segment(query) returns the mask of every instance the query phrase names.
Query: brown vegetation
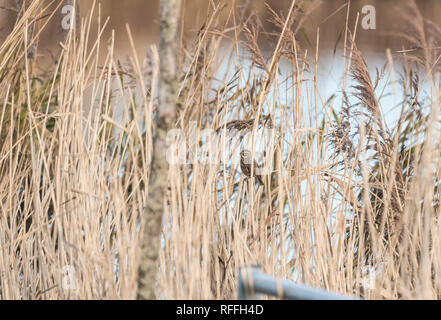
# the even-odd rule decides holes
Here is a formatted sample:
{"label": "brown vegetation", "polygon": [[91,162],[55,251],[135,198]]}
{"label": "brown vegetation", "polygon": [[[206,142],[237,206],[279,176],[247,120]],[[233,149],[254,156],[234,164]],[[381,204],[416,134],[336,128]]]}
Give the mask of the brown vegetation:
{"label": "brown vegetation", "polygon": [[[229,131],[241,131],[241,139],[233,145],[226,161],[207,164],[197,161],[169,165],[167,193],[163,202],[167,210],[163,218],[156,293],[158,298],[179,299],[236,299],[238,267],[257,263],[269,274],[337,292],[368,298],[404,299],[417,298],[437,299],[441,297],[441,234],[439,181],[441,176],[440,132],[439,51],[435,45],[441,37],[435,26],[418,18],[404,38],[407,47],[417,44],[420,50],[406,50],[394,56],[388,50],[388,62],[372,78],[356,42],[357,27],[347,23],[343,37],[344,67],[341,99],[322,97],[317,81],[318,56],[299,46],[298,37],[305,37],[301,25],[308,17],[311,2],[294,1],[285,16],[268,8],[275,31],[265,33],[256,17],[248,15],[246,9],[230,10],[221,5],[212,5],[195,38],[182,43],[177,117],[172,126],[198,141],[179,140],[190,146],[188,154],[203,154],[202,131],[208,129],[223,140]],[[50,16],[34,0],[18,19],[11,34],[0,47],[0,263],[0,299],[137,298],[137,266],[148,199],[152,152],[152,120],[158,109],[157,88],[160,57],[154,45],[144,60],[137,56],[129,27],[126,31],[134,52],[126,64],[114,57],[115,40],[101,38],[108,20],[96,22],[98,5],[82,20],[77,30],[69,33],[53,66],[43,72],[37,68],[38,45],[34,55],[27,54]],[[264,128],[275,134],[273,144],[267,146],[273,160],[270,174],[262,177],[263,187],[246,180],[231,159],[240,153],[240,144]],[[400,101],[400,121],[392,128],[387,126],[379,82],[384,77]],[[262,36],[277,38],[269,56],[260,49],[258,39]],[[399,64],[403,65],[401,81],[393,81]],[[221,10],[227,10],[228,22],[218,19]],[[97,35],[89,31],[97,23]],[[103,63],[99,58],[103,51],[107,53]],[[286,78],[278,71],[289,70]],[[412,1],[405,8],[415,9]]]}

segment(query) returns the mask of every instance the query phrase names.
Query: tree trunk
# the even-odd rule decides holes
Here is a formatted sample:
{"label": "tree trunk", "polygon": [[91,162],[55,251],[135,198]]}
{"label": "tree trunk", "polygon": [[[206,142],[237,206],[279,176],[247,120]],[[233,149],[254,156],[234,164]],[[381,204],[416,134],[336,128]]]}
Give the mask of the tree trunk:
{"label": "tree trunk", "polygon": [[176,106],[178,82],[178,53],[179,49],[178,40],[179,21],[181,10],[181,0],[160,0],[160,39],[159,50],[160,60],[159,73],[160,71],[158,92],[159,98],[159,105],[152,134],[153,150],[149,188],[149,196],[146,211],[144,215],[144,225],[138,273],[138,299],[155,299],[155,289],[158,270],[158,260],[160,248],[162,227],[162,219],[164,211],[165,194],[168,183],[168,165],[166,161],[166,137],[168,130],[172,129],[176,120]]}

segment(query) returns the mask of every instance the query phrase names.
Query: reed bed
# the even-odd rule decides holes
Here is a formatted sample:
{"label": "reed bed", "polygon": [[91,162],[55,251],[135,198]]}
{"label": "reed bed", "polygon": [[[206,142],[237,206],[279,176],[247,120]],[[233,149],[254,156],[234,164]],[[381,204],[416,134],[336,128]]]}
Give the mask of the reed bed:
{"label": "reed bed", "polygon": [[[336,292],[371,299],[439,299],[441,294],[441,234],[439,182],[441,175],[440,135],[439,50],[436,45],[441,35],[439,28],[418,15],[411,20],[409,14],[417,9],[412,0],[403,5],[402,15],[411,21],[405,34],[396,33],[411,49],[396,53],[387,52],[387,62],[372,75],[356,44],[357,26],[346,25],[343,42],[342,90],[329,97],[322,96],[318,82],[320,31],[313,51],[301,46],[298,38],[307,38],[301,27],[319,2],[294,1],[285,16],[267,8],[274,31],[264,32],[258,19],[246,6],[230,11],[221,4],[212,3],[201,28],[181,45],[177,129],[169,134],[170,161],[164,209],[156,291],[160,299],[236,299],[239,266],[258,264],[268,274]],[[132,41],[132,56],[123,63],[114,56],[115,40],[101,38],[108,21],[100,18],[99,4],[80,20],[77,30],[68,33],[50,70],[38,69],[38,37],[50,15],[40,1],[32,1],[18,18],[13,30],[0,49],[0,299],[132,299],[137,297],[138,267],[142,235],[152,155],[152,130],[157,108],[158,51],[153,45],[145,57],[138,57]],[[265,169],[262,186],[241,173],[238,157],[243,148],[249,148]],[[395,93],[399,122],[389,125],[381,98],[385,86]],[[273,46],[268,52],[260,50],[260,37],[269,37]],[[227,10],[227,22],[218,19]]]}

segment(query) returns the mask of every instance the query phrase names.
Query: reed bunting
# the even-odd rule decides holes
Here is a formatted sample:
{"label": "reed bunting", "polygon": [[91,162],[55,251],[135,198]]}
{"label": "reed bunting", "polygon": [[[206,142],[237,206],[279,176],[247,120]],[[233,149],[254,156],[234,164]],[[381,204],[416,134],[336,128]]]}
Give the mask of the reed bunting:
{"label": "reed bunting", "polygon": [[240,154],[240,166],[242,173],[248,177],[249,179],[251,176],[251,163],[253,163],[253,175],[256,179],[261,185],[264,185],[261,175],[258,175],[256,172],[258,171],[259,167],[256,162],[257,161],[251,160],[251,152],[248,150],[242,150]]}

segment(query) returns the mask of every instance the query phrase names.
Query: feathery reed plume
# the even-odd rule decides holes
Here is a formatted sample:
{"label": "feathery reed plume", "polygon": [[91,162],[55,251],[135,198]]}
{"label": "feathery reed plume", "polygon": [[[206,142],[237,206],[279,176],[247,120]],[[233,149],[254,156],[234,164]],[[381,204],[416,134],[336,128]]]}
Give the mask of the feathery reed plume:
{"label": "feathery reed plume", "polygon": [[[378,246],[392,247],[395,252],[402,230],[402,219],[405,203],[406,191],[402,160],[398,156],[398,147],[394,142],[393,133],[387,129],[381,108],[375,91],[381,78],[384,76],[386,65],[380,70],[376,69],[376,80],[372,81],[365,61],[355,44],[352,44],[351,77],[357,83],[351,86],[352,90],[350,98],[344,91],[343,96],[344,104],[340,114],[340,118],[331,131],[329,137],[330,142],[336,152],[331,158],[336,160],[340,154],[344,154],[344,159],[336,163],[347,173],[354,169],[355,179],[361,181],[361,185],[352,191],[358,195],[358,202],[350,202],[353,207],[354,216],[351,220],[348,230],[348,240],[356,238],[358,248],[354,257],[354,265],[357,266],[381,262],[377,251]],[[343,195],[347,192],[342,190]]]}
{"label": "feathery reed plume", "polygon": [[[219,126],[216,130],[217,135],[218,134],[224,129],[229,130],[233,130],[242,131],[244,130],[251,131],[254,125],[255,121],[255,119],[251,119],[249,120],[233,120],[228,122],[224,125]],[[271,117],[271,115],[261,115],[261,116],[259,120],[259,126],[266,126],[270,128],[272,124]]]}

